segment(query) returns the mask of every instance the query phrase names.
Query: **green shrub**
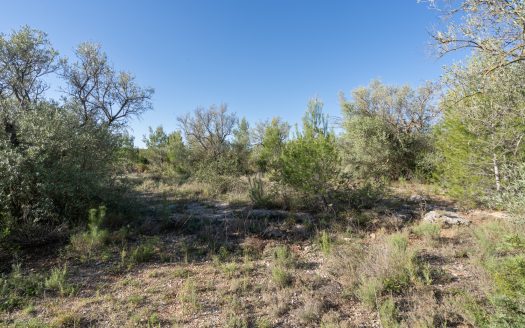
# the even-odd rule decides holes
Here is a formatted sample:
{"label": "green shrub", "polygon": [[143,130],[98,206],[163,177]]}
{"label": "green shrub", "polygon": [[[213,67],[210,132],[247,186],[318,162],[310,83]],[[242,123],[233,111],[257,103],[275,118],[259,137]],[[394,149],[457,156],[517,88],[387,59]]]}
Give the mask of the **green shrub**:
{"label": "green shrub", "polygon": [[156,255],[157,254],[157,250],[156,246],[153,242],[149,241],[139,245],[132,249],[130,256],[132,263],[137,264],[151,261]]}
{"label": "green shrub", "polygon": [[71,293],[74,289],[68,284],[67,279],[68,270],[66,265],[64,265],[63,268],[53,268],[49,277],[45,279],[44,285],[46,289],[50,290],[54,290],[58,292],[63,296]]}
{"label": "green shrub", "polygon": [[434,167],[426,161],[426,154],[431,153],[433,149],[430,132],[430,128],[438,112],[432,100],[435,93],[435,86],[429,83],[415,90],[407,86],[390,86],[377,81],[372,81],[368,87],[360,87],[353,90],[351,100],[342,99],[342,111],[345,116],[344,125],[344,133],[341,138],[344,170],[355,179],[363,180],[383,178],[395,180],[400,177],[413,178],[418,174],[426,178]]}
{"label": "green shrub", "polygon": [[184,312],[191,312],[195,311],[199,309],[199,305],[197,287],[194,280],[191,278],[187,278],[183,284],[178,294],[178,300],[182,303]]}
{"label": "green shrub", "polygon": [[271,271],[273,283],[274,282],[278,287],[282,288],[287,287],[291,285],[293,281],[293,277],[289,270],[285,268],[278,266],[274,266]]}
{"label": "green shrub", "polygon": [[290,286],[293,281],[293,276],[290,271],[295,264],[295,259],[293,255],[288,247],[283,245],[278,245],[273,251],[273,261],[271,271],[271,275],[274,282],[278,287],[282,288]]}
{"label": "green shrub", "polygon": [[408,246],[408,238],[406,234],[402,233],[395,233],[380,240],[370,248],[367,255],[358,266],[355,273],[358,277],[356,289],[355,293],[359,299],[369,306],[375,309],[378,305],[377,300],[386,293],[400,294],[405,292],[418,281],[418,274],[419,270],[418,265],[415,260],[415,254]]}
{"label": "green shrub", "polygon": [[88,231],[82,232],[71,236],[70,241],[70,248],[74,253],[79,255],[83,259],[88,259],[98,252],[100,252],[102,248],[108,240],[109,233],[104,229],[100,228],[105,218],[106,212],[106,208],[102,206],[97,209],[90,209],[89,216]]}
{"label": "green shrub", "polygon": [[486,223],[476,228],[473,233],[477,243],[477,248],[474,254],[482,268],[487,273],[493,287],[486,290],[485,301],[476,299],[468,295],[464,297],[470,301],[465,303],[464,309],[471,320],[480,327],[518,327],[525,326],[525,318],[523,314],[525,310],[525,257],[523,253],[525,246],[525,232],[522,224],[498,221]]}
{"label": "green shrub", "polygon": [[265,188],[265,183],[261,177],[255,177],[253,178],[249,178],[249,195],[250,199],[255,207],[264,208],[269,206],[272,202],[272,198],[267,192]]}
{"label": "green shrub", "polygon": [[28,298],[40,295],[43,291],[45,289],[43,276],[36,274],[32,274],[24,275],[21,270],[21,266],[19,264],[13,266],[10,274],[6,276],[0,276],[0,309],[9,311],[10,310],[24,306],[27,302]]}
{"label": "green shrub", "polygon": [[332,247],[332,242],[329,233],[324,230],[323,230],[320,235],[319,238],[319,243],[321,250],[325,256],[329,255],[331,251]]}
{"label": "green shrub", "polygon": [[389,297],[382,302],[379,308],[379,315],[382,327],[387,328],[396,328],[400,327],[400,325],[396,318],[397,316],[396,306],[393,297]]}
{"label": "green shrub", "polygon": [[329,204],[329,191],[333,189],[334,183],[337,179],[340,171],[340,162],[339,153],[336,144],[335,135],[328,130],[328,119],[326,115],[322,113],[322,103],[318,100],[314,99],[309,102],[309,107],[303,119],[303,129],[301,133],[297,131],[296,138],[290,141],[285,145],[281,155],[278,176],[279,181],[305,194],[307,196],[316,197],[326,209]]}

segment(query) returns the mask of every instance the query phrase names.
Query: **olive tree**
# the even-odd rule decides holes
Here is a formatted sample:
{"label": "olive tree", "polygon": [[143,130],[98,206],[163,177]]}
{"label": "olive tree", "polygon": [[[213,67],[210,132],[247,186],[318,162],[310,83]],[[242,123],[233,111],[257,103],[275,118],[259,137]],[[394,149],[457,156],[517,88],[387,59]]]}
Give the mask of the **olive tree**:
{"label": "olive tree", "polygon": [[342,109],[345,119],[343,123],[344,131],[341,141],[344,152],[343,162],[347,171],[356,178],[384,178],[395,179],[402,176],[409,178],[414,176],[419,167],[422,157],[431,150],[430,135],[431,127],[439,113],[435,103],[436,87],[433,83],[428,83],[415,90],[408,86],[390,86],[374,80],[368,87],[361,87],[352,91],[352,96],[349,101],[341,94]]}
{"label": "olive tree", "polygon": [[[40,234],[68,224],[79,224],[86,218],[88,208],[105,203],[111,207],[115,195],[117,174],[121,168],[118,156],[125,143],[125,132],[122,128],[127,119],[149,108],[147,97],[140,100],[134,96],[137,90],[145,90],[135,85],[128,75],[115,75],[91,86],[89,96],[82,99],[83,93],[71,92],[79,88],[74,79],[66,79],[67,88],[70,92],[65,102],[61,103],[45,97],[50,74],[56,73],[60,66],[65,67],[66,63],[58,60],[58,54],[52,47],[44,32],[24,27],[8,36],[0,35],[0,200],[0,229],[4,237],[15,238],[20,242],[30,243],[35,241],[35,235],[30,233]],[[83,99],[95,119],[88,119],[79,115]],[[80,72],[88,66],[74,65],[64,70],[72,74]],[[93,81],[94,73],[85,73],[87,85]]]}
{"label": "olive tree", "polygon": [[446,1],[433,0],[424,2],[429,2],[435,7],[439,8],[442,13],[446,23],[445,27],[437,30],[432,34],[441,55],[462,49],[471,49],[491,58],[491,65],[483,68],[485,73],[515,63],[525,61],[525,2],[521,0],[474,0]]}
{"label": "olive tree", "polygon": [[115,70],[108,62],[106,54],[102,51],[100,45],[89,43],[81,43],[75,51],[77,61],[70,64],[65,61],[61,74],[67,83],[65,92],[75,104],[83,123],[90,122],[103,123],[109,126],[116,125],[125,125],[129,119],[140,115],[151,108],[151,100],[153,89],[140,87],[131,73]]}

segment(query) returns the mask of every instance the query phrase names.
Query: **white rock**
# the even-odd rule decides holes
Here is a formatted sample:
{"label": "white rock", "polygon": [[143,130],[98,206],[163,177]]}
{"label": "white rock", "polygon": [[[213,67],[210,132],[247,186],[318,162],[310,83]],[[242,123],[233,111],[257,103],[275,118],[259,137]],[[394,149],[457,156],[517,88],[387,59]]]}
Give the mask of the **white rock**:
{"label": "white rock", "polygon": [[466,225],[470,224],[470,221],[454,212],[434,210],[429,212],[424,215],[423,220],[428,222],[445,224],[450,225]]}

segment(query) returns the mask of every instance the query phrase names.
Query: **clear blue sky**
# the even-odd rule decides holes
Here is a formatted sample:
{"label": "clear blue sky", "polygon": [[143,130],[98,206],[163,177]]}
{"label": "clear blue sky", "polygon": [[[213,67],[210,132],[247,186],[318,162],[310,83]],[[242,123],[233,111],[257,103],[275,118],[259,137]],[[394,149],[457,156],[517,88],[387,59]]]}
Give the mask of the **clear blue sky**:
{"label": "clear blue sky", "polygon": [[241,117],[244,116],[252,123],[279,115],[290,123],[299,122],[309,98],[317,96],[324,101],[327,112],[334,116],[340,116],[338,94],[341,90],[348,94],[355,87],[368,84],[371,79],[378,78],[386,83],[418,85],[426,80],[435,80],[442,74],[442,66],[451,62],[452,58],[438,59],[431,54],[429,31],[439,20],[436,12],[414,0],[318,1],[302,0],[258,0],[114,1],[86,1],[0,0],[0,32],[7,33],[25,24],[47,32],[55,48],[64,56],[70,56],[75,46],[82,41],[93,41],[101,43],[115,67],[133,72],[141,84],[155,88],[154,109],[130,124],[137,145],[142,145],[141,139],[149,126],[163,125],[168,132],[177,128],[176,117],[201,106],[224,103]]}

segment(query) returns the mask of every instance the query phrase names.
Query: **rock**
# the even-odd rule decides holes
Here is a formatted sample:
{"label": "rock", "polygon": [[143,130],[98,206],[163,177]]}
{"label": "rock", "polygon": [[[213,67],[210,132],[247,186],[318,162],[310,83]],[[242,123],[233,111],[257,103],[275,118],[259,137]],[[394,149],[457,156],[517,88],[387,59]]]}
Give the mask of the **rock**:
{"label": "rock", "polygon": [[263,236],[267,237],[265,238],[276,239],[282,239],[286,236],[285,235],[282,231],[278,229],[273,227],[269,227],[263,232]]}
{"label": "rock", "polygon": [[425,214],[422,220],[433,223],[438,223],[450,225],[466,225],[470,224],[470,221],[454,212],[433,210]]}
{"label": "rock", "polygon": [[409,197],[409,201],[414,202],[423,202],[427,200],[428,199],[424,196],[418,194],[414,194]]}

